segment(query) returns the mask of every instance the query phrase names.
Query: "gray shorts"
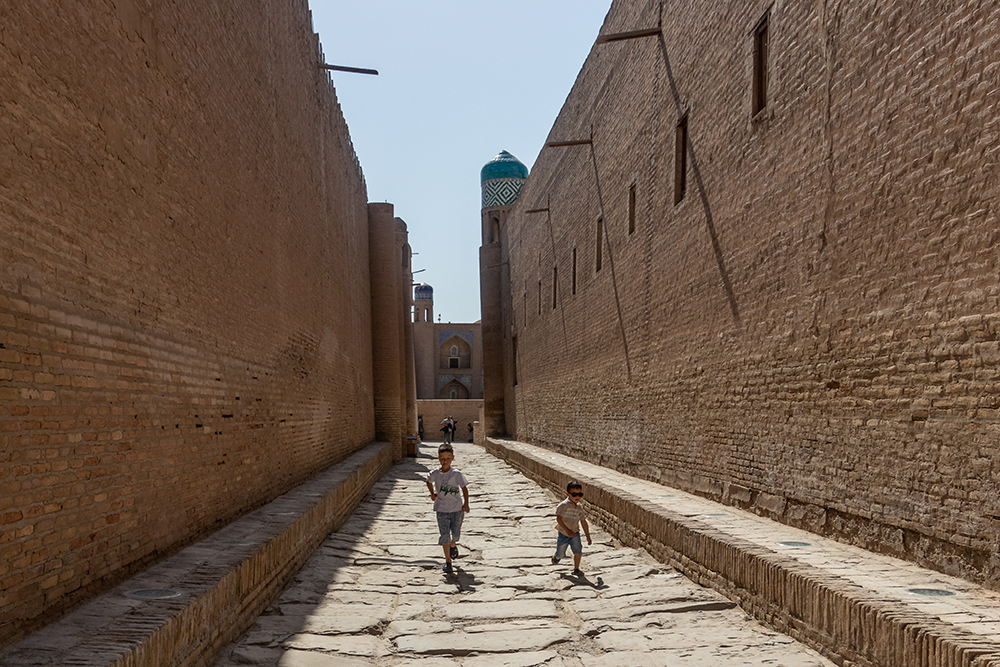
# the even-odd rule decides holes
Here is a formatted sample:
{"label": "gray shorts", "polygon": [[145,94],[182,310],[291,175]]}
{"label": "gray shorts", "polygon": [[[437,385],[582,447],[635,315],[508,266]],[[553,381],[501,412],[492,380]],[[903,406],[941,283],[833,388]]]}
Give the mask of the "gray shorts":
{"label": "gray shorts", "polygon": [[464,517],[464,511],[461,511],[448,513],[444,512],[437,512],[437,520],[440,534],[439,545],[445,545],[449,544],[453,541],[458,542],[460,538],[461,528]]}

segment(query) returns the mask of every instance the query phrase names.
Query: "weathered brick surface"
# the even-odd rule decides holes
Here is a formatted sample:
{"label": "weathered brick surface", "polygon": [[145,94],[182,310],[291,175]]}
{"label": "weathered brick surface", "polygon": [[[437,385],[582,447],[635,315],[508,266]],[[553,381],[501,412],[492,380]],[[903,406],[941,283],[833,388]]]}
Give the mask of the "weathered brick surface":
{"label": "weathered brick surface", "polygon": [[[263,507],[140,574],[24,640],[0,652],[0,664],[9,667],[45,667],[70,664],[109,667],[199,667],[211,664],[218,650],[247,630],[305,563],[328,534],[342,526],[374,484],[392,465],[394,446],[377,441]],[[129,596],[133,591],[146,589],[171,590],[178,596],[151,603]]]}
{"label": "weathered brick surface", "polygon": [[370,232],[369,241],[371,273],[372,339],[375,432],[378,439],[393,443],[397,462],[403,457],[406,432],[406,421],[400,408],[405,406],[405,377],[401,376],[402,362],[405,357],[403,330],[404,322],[399,301],[403,296],[397,269],[400,265],[400,256],[395,239],[393,205],[388,203],[371,203],[369,207]]}
{"label": "weathered brick surface", "polygon": [[78,601],[269,500],[371,442],[374,436],[366,187],[333,88],[317,65],[322,60],[304,1],[154,3],[143,0],[119,0],[72,4],[46,1],[0,5],[0,249],[0,645],[14,639]]}
{"label": "weathered brick surface", "polygon": [[[594,143],[543,149],[504,230],[503,256],[495,264],[509,265],[511,296],[503,304],[506,431],[514,437],[745,507],[778,519],[980,581],[997,585],[1000,374],[1000,291],[998,285],[997,50],[1000,5],[960,1],[918,8],[907,2],[847,4],[666,1],[661,35],[594,46],[550,134],[549,141],[589,139]],[[752,30],[770,5],[769,103],[763,113],[751,119]],[[657,26],[657,3],[615,1],[602,34]],[[674,128],[687,113],[689,139],[686,195],[674,205]],[[518,386],[513,388],[509,332],[518,337]],[[636,187],[635,232],[628,232],[628,191]],[[601,271],[597,271],[597,217],[604,219]],[[551,303],[553,267],[558,267],[558,307]],[[492,346],[484,320],[484,351]],[[578,257],[574,295],[572,263]]]}

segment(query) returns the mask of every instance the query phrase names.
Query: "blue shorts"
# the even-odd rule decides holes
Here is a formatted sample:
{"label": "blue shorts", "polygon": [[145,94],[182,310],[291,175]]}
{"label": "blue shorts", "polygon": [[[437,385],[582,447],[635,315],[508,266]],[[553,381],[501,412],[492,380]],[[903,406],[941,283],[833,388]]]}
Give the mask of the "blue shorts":
{"label": "blue shorts", "polygon": [[568,537],[561,532],[557,532],[557,544],[555,558],[560,559],[565,558],[568,546],[574,554],[582,554],[582,541],[579,532],[575,533],[573,537]]}
{"label": "blue shorts", "polygon": [[464,517],[463,511],[449,513],[443,512],[437,512],[437,521],[440,534],[439,545],[448,545],[453,541],[458,542],[460,538],[461,528]]}

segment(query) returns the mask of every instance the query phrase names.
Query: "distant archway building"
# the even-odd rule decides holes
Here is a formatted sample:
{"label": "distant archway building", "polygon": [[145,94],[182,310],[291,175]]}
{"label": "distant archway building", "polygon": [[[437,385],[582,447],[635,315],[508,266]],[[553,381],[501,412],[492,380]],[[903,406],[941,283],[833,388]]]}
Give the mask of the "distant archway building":
{"label": "distant archway building", "polygon": [[448,323],[434,322],[433,305],[433,289],[430,285],[418,284],[414,288],[413,323],[417,394],[418,400],[453,400],[482,399],[483,388],[481,330],[480,322],[470,323]]}

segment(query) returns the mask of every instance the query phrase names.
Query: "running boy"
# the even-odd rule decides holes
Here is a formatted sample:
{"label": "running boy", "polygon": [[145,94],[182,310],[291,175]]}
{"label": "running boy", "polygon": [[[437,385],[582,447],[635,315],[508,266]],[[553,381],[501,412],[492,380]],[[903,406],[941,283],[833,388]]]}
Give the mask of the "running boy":
{"label": "running boy", "polygon": [[580,568],[582,556],[582,542],[579,531],[582,526],[588,545],[592,544],[589,528],[582,508],[579,504],[583,496],[583,490],[580,482],[574,480],[569,482],[566,488],[567,497],[557,506],[556,510],[557,530],[558,530],[556,551],[551,560],[552,564],[557,564],[566,554],[567,546],[573,551],[574,566],[573,575],[582,577],[583,573]]}
{"label": "running boy", "polygon": [[464,475],[457,469],[452,467],[454,456],[452,445],[446,443],[439,446],[439,457],[440,467],[429,474],[426,481],[437,516],[437,520],[440,533],[439,544],[442,545],[446,562],[443,567],[444,572],[448,573],[452,572],[452,559],[458,556],[457,542],[460,538],[460,533],[464,515],[470,511],[467,486],[468,482]]}

